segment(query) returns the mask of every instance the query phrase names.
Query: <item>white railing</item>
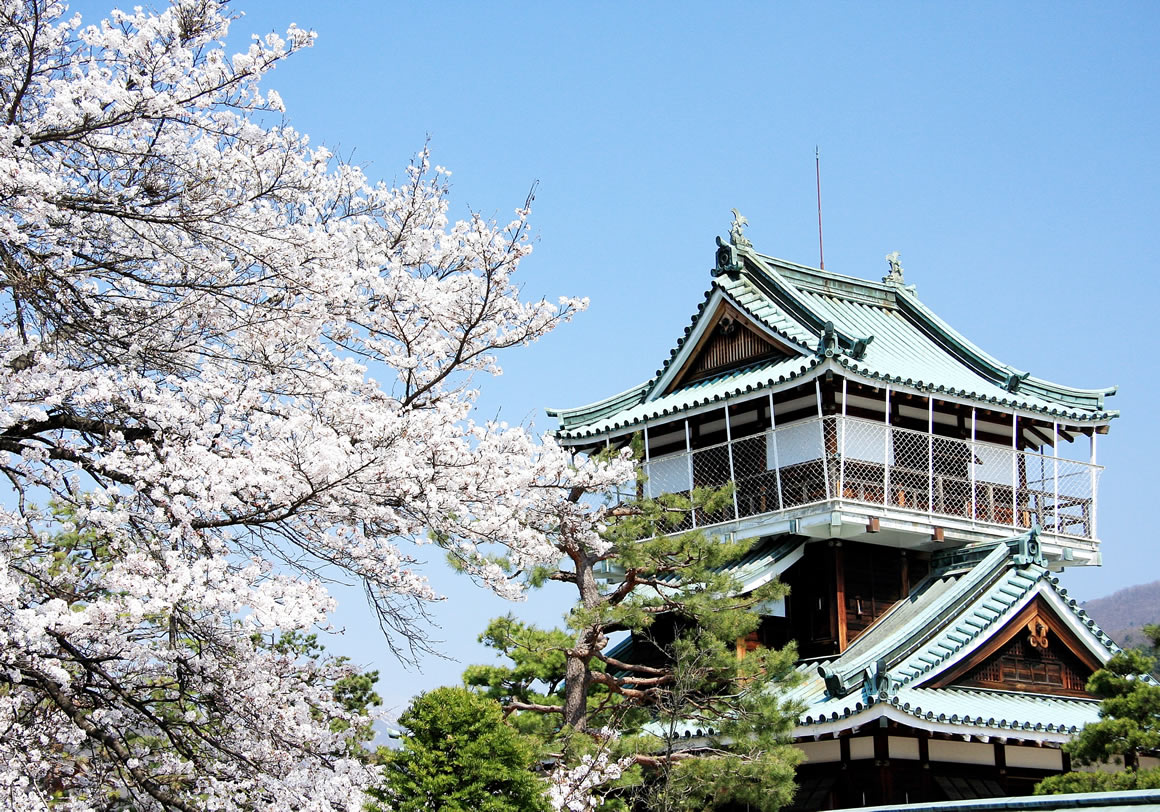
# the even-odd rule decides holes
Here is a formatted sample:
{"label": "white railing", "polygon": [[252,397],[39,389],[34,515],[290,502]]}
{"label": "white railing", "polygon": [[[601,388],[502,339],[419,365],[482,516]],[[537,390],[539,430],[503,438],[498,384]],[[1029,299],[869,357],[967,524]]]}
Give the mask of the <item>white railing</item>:
{"label": "white railing", "polygon": [[731,481],[736,482],[734,507],[710,514],[702,510],[691,511],[682,528],[702,526],[829,501],[879,505],[886,509],[957,518],[976,524],[1029,529],[1035,522],[1047,533],[1084,539],[1096,539],[1096,493],[1101,466],[979,442],[947,438],[857,418],[834,416],[805,420],[715,446],[646,460],[646,494],[687,493],[693,487],[720,487]]}

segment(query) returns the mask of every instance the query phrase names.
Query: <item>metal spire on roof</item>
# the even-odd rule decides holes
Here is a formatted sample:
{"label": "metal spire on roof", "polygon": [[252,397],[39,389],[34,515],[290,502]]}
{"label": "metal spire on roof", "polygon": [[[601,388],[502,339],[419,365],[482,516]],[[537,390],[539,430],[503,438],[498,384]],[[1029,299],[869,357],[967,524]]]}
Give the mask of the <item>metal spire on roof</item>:
{"label": "metal spire on roof", "polygon": [[816,168],[817,192],[818,214],[819,248],[819,261],[821,270],[825,270],[824,261],[824,254],[822,228],[822,214],[820,184],[820,151],[817,144],[815,148]]}

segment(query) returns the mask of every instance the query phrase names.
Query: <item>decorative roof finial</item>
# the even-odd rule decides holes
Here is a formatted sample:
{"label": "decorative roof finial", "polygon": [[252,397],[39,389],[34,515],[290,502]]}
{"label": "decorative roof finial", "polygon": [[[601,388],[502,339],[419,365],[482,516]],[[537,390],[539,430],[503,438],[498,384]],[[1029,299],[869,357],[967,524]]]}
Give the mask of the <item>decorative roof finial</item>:
{"label": "decorative roof finial", "polygon": [[743,230],[748,224],[747,219],[739,212],[736,207],[731,210],[734,217],[730,230],[730,243],[737,247],[752,247],[752,243],[744,235]]}
{"label": "decorative roof finial", "polygon": [[894,282],[901,285],[904,281],[903,274],[903,268],[900,259],[900,252],[894,251],[884,256],[889,265],[890,270],[887,276],[883,277],[883,282]]}

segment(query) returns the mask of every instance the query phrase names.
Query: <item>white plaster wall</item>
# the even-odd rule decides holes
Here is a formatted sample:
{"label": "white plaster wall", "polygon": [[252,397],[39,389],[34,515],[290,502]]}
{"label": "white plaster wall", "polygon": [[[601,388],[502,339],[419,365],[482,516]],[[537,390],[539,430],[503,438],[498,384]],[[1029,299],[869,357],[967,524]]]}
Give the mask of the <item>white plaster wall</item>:
{"label": "white plaster wall", "polygon": [[940,761],[971,764],[991,765],[995,763],[993,745],[981,743],[938,740],[932,739],[929,743],[929,757],[931,761]]}
{"label": "white plaster wall", "polygon": [[836,740],[821,740],[823,741],[801,742],[795,746],[805,754],[805,761],[810,763],[840,762],[841,756],[840,742]]}

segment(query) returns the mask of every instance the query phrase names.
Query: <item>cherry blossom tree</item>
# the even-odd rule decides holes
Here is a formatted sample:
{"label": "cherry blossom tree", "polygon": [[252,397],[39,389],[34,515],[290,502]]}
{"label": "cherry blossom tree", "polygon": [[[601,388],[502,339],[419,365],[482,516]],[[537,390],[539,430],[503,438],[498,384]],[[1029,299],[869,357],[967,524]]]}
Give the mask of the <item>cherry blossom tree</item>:
{"label": "cherry blossom tree", "polygon": [[559,538],[601,552],[591,509],[575,496],[630,477],[627,461],[575,462],[565,450],[515,427],[470,420],[478,380],[499,371],[496,352],[534,341],[586,306],[583,299],[524,301],[512,274],[529,251],[526,204],[508,224],[449,217],[447,174],[421,153],[398,185],[379,185],[286,125],[278,95],[259,86],[263,74],[313,39],[300,28],[254,40],[245,53],[226,55],[229,13],[217,0],[176,0],[164,11],[115,12],[99,24],[87,25],[55,0],[0,0],[0,468],[10,487],[0,516],[0,802],[10,808],[354,808],[376,773],[350,754],[353,725],[331,687],[347,673],[339,662],[298,658],[268,643],[281,634],[324,624],[332,604],[321,579],[330,568],[361,581],[391,645],[402,656],[415,656],[422,605],[437,596],[413,568],[417,544],[436,543],[476,580],[506,597],[519,597],[518,573],[556,562]]}

